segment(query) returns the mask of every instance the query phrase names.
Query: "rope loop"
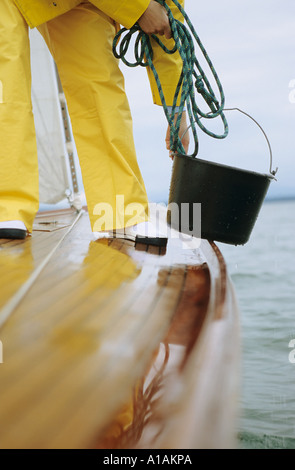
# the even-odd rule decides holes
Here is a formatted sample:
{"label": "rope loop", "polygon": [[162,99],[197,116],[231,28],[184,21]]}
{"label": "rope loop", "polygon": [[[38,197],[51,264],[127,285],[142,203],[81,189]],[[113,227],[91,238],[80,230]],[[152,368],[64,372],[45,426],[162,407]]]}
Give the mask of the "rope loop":
{"label": "rope loop", "polygon": [[[133,67],[139,66],[150,67],[156,82],[164,112],[170,128],[170,148],[173,154],[186,155],[179,134],[182,114],[186,105],[190,124],[187,129],[191,128],[194,140],[194,152],[189,156],[194,157],[198,154],[199,143],[197,132],[197,126],[206,134],[217,139],[224,139],[228,134],[228,124],[223,112],[225,101],[223,88],[213,65],[187,14],[178,0],[172,0],[181,13],[184,21],[182,22],[174,18],[171,10],[164,0],[155,0],[166,9],[168,16],[175,45],[169,50],[156,34],[148,35],[142,31],[137,23],[129,30],[123,28],[116,34],[113,44],[113,52],[116,58],[121,59],[126,66]],[[158,73],[153,63],[153,50],[151,42],[151,38],[168,54],[174,54],[177,50],[183,63],[182,69],[173,100],[172,111],[169,112]],[[210,69],[219,93],[219,100],[215,95],[212,87],[195,53],[195,42],[199,48],[201,53]],[[203,124],[202,119],[212,119],[220,116],[223,126],[223,131],[220,135],[212,132]],[[126,57],[131,42],[134,35],[136,36],[134,48],[134,61],[130,62]],[[209,111],[205,111],[197,104],[195,90],[209,108]]]}

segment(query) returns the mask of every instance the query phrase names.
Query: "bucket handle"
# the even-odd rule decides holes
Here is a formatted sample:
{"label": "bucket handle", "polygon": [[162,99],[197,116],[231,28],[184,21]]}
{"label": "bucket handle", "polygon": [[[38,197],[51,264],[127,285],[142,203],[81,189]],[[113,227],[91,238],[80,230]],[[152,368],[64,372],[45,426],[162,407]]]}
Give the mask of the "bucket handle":
{"label": "bucket handle", "polygon": [[[275,170],[272,169],[273,161],[272,151],[270,143],[268,138],[264,130],[260,124],[249,114],[239,108],[235,107],[236,108],[224,108],[223,111],[238,111],[250,118],[260,129],[262,132],[267,142],[270,154],[270,164],[269,169],[270,177],[276,180],[275,176],[278,170],[277,166]],[[181,136],[181,140],[191,127],[191,125],[190,125]]]}
{"label": "bucket handle", "polygon": [[262,132],[267,142],[270,154],[270,161],[269,172],[272,178],[275,179],[275,176],[278,170],[278,168],[277,166],[275,170],[272,169],[273,161],[272,149],[268,138],[264,130],[260,124],[249,114],[239,108],[235,107],[236,108],[224,108],[224,111],[238,111],[250,118],[260,129]]}

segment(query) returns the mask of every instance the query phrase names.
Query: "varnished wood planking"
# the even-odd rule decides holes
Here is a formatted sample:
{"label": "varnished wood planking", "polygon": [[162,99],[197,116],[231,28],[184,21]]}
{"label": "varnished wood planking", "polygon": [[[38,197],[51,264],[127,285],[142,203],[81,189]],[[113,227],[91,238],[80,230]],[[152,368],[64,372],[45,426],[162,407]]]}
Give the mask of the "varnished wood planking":
{"label": "varnished wood planking", "polygon": [[[7,342],[7,361],[0,368],[2,403],[0,410],[0,418],[6,433],[0,431],[0,446],[34,448],[89,447],[113,419],[122,404],[130,399],[132,389],[144,375],[155,350],[166,335],[175,313],[187,309],[188,318],[190,308],[194,310],[195,332],[190,337],[195,339],[203,321],[197,314],[197,309],[206,310],[206,295],[198,306],[194,289],[198,288],[195,275],[202,258],[193,250],[180,250],[176,240],[169,242],[167,251],[155,247],[137,246],[135,250],[133,242],[118,240],[95,240],[89,229],[88,215],[82,217],[64,241],[1,333]],[[32,237],[33,247],[38,256],[54,241],[62,234],[62,230],[39,233]],[[195,352],[192,344],[185,350]]]}
{"label": "varnished wood planking", "polygon": [[157,395],[157,406],[153,409],[153,414],[139,442],[135,442],[133,448],[164,449],[215,449],[236,448],[236,431],[239,396],[240,368],[240,348],[239,311],[231,281],[227,276],[225,264],[220,252],[216,258],[216,250],[204,241],[201,248],[207,260],[210,274],[210,294],[207,312],[201,330],[198,334],[198,339],[183,364],[183,354],[178,345],[177,350],[170,344],[170,357],[166,368],[169,373]]}
{"label": "varnished wood planking", "polygon": [[58,233],[48,233],[45,238],[41,232],[37,232],[23,240],[10,240],[0,239],[0,274],[1,290],[0,307],[4,305],[9,299],[29,277],[38,265],[50,251],[64,233],[64,229]]}
{"label": "varnished wood planking", "polygon": [[[76,228],[67,240],[68,245],[58,251],[29,293],[23,303],[14,314],[14,328],[10,331],[8,324],[4,329],[9,346],[7,353],[9,368],[6,379],[6,393],[3,389],[2,397],[5,402],[5,410],[0,413],[2,422],[7,422],[4,442],[9,442],[10,430],[26,447],[34,442],[38,445],[50,445],[49,434],[55,435],[57,426],[62,431],[62,423],[70,419],[73,406],[77,406],[83,396],[76,385],[76,391],[66,400],[62,398],[63,390],[73,390],[86,368],[90,371],[87,380],[83,381],[84,393],[92,394],[93,381],[99,385],[95,396],[103,401],[108,386],[125,385],[125,394],[129,395],[135,381],[143,372],[150,355],[167,329],[175,308],[175,304],[182,286],[183,272],[179,267],[167,275],[167,280],[158,279],[159,266],[154,262],[160,250],[150,246],[149,252],[137,250],[135,264],[130,255],[133,250],[133,244],[115,240],[111,242],[87,240],[83,243],[73,244]],[[120,258],[121,275],[114,285],[114,268],[109,259],[104,260],[100,249],[116,250]],[[75,249],[77,258],[84,256],[87,243],[91,253],[87,253],[89,265],[68,266],[66,259],[75,257],[69,246]],[[102,411],[98,409],[98,415],[91,433],[97,432],[100,426],[105,425],[108,415],[102,420]],[[66,431],[60,435],[61,442],[71,442],[71,431]],[[113,412],[121,401],[124,394],[123,389],[112,408]],[[131,345],[133,349],[130,357],[122,357]],[[124,367],[124,359],[129,363],[130,378]],[[86,361],[83,355],[94,351],[94,356]],[[156,257],[153,263],[144,263],[148,256]],[[57,238],[53,233],[44,232],[45,238]],[[89,437],[85,429],[84,437],[78,437],[80,441]],[[104,388],[100,383],[111,377]],[[100,340],[103,346],[96,352]],[[124,246],[125,253],[120,254],[120,249]],[[1,382],[5,385],[5,372]],[[46,409],[45,417],[40,415]],[[90,427],[86,420],[84,426]],[[133,284],[127,284],[131,278]],[[19,388],[23,391],[19,397]],[[119,284],[125,282],[124,288]],[[109,270],[106,262],[110,262]],[[68,408],[63,401],[69,403]],[[63,349],[62,355],[58,348]],[[83,284],[88,284],[84,290]]]}

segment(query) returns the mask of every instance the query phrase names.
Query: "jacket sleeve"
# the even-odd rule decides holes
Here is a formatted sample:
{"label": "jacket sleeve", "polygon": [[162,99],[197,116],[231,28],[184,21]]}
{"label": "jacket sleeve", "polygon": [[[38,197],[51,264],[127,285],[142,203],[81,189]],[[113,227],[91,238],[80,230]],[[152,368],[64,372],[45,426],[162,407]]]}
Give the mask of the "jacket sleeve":
{"label": "jacket sleeve", "polygon": [[[157,71],[163,90],[166,103],[168,106],[172,106],[175,92],[183,66],[182,60],[178,52],[171,54],[165,53],[159,45],[152,39],[152,45],[154,54],[153,63]],[[162,104],[155,79],[152,72],[149,68],[147,69],[154,103],[158,105]],[[183,17],[178,9],[172,0],[166,0],[167,5],[170,7],[174,17],[183,22]],[[172,49],[174,45],[174,39],[167,40],[164,36],[159,36],[160,40],[170,49]],[[184,7],[185,0],[179,0],[179,3]]]}
{"label": "jacket sleeve", "polygon": [[90,0],[91,3],[95,5],[95,6],[113,19],[118,23],[129,29],[132,27],[141,16],[147,8],[151,0]]}
{"label": "jacket sleeve", "polygon": [[58,16],[64,13],[77,6],[82,0],[58,0],[54,1],[50,0],[13,0],[16,5],[31,28],[33,28]]}
{"label": "jacket sleeve", "polygon": [[[35,27],[60,15],[68,11],[81,3],[81,0],[58,0],[54,1],[50,0],[13,0],[21,12],[31,28]],[[127,28],[131,28],[144,12],[147,8],[151,0],[89,0],[92,4],[109,16],[114,19],[117,23],[121,24]]]}

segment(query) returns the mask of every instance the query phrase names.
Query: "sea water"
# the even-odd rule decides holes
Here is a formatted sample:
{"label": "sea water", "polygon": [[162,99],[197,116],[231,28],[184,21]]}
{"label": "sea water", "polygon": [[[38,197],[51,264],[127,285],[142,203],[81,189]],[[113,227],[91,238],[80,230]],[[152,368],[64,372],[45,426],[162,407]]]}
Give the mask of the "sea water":
{"label": "sea water", "polygon": [[265,201],[262,207],[249,241],[243,246],[234,246],[217,243],[226,261],[230,275],[235,287],[240,309],[240,316],[242,347],[242,361],[239,428],[238,433],[240,447],[248,449],[256,448],[265,449],[295,449],[295,347],[291,346],[293,338],[295,344],[295,201]]}

